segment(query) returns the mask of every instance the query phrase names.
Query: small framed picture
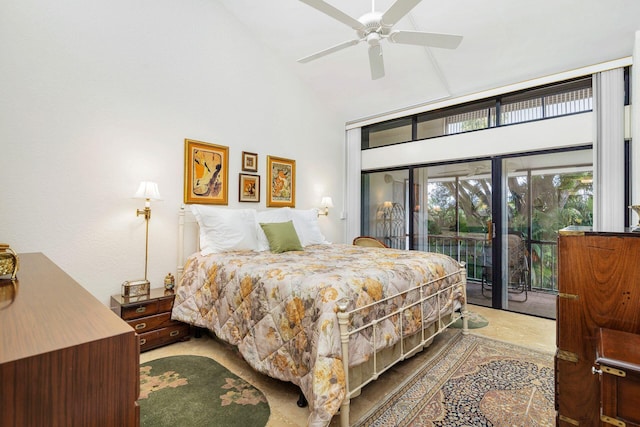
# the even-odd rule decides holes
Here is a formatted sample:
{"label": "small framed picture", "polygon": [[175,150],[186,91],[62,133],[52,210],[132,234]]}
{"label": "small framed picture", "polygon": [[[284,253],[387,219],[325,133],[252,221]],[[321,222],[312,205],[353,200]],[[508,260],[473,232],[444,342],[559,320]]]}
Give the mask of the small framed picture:
{"label": "small framed picture", "polygon": [[295,207],[295,160],[271,156],[267,156],[267,198],[266,207]]}
{"label": "small framed picture", "polygon": [[260,202],[260,176],[258,175],[245,174],[239,173],[239,202]]}
{"label": "small framed picture", "polygon": [[184,196],[184,203],[221,204],[228,205],[228,147],[193,140],[185,139]]}
{"label": "small framed picture", "polygon": [[257,172],[258,168],[258,155],[255,153],[246,152],[242,151],[242,171]]}

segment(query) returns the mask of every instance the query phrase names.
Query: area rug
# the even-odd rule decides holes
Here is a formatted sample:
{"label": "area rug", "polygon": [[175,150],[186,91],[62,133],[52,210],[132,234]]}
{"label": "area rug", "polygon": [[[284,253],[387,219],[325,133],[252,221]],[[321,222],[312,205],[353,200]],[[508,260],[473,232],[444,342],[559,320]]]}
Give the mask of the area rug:
{"label": "area rug", "polygon": [[379,407],[371,411],[353,425],[358,427],[371,426],[385,427],[462,426],[555,426],[553,355],[474,335],[459,334],[429,362],[396,389],[387,395]]}
{"label": "area rug", "polygon": [[[477,313],[469,311],[467,315],[468,319],[468,329],[476,329],[486,327],[489,323],[487,319]],[[462,319],[458,318],[454,323],[452,323],[451,327],[461,329],[462,327]]]}
{"label": "area rug", "polygon": [[271,412],[264,394],[210,358],[198,356],[172,356],[151,361],[140,365],[140,396],[138,401],[140,406],[140,423],[142,427],[185,426],[195,427],[202,426],[231,427],[265,426]]}

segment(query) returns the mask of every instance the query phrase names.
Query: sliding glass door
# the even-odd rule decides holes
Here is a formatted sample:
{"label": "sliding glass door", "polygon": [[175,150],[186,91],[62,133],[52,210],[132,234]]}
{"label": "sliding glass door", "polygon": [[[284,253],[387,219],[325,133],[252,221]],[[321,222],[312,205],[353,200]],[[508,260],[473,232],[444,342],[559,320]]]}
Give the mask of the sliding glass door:
{"label": "sliding glass door", "polygon": [[363,207],[362,232],[376,238],[390,247],[444,253],[466,264],[468,273],[467,295],[470,303],[551,318],[555,318],[555,298],[557,294],[557,231],[569,225],[592,225],[592,209],[593,203],[591,149],[512,157],[502,157],[447,164],[431,165],[363,174]]}
{"label": "sliding glass door", "polygon": [[505,235],[502,240],[506,253],[506,278],[502,302],[505,309],[555,319],[555,303],[557,292],[557,232],[568,225],[593,226],[593,183],[592,150],[575,151],[516,157],[502,160],[507,184],[505,202],[503,209],[505,213]]}
{"label": "sliding glass door", "polygon": [[[469,283],[479,284],[489,272],[491,258],[490,243],[492,200],[491,160],[464,163],[430,166],[413,169],[413,192],[416,196],[412,209],[414,229],[412,234],[413,248],[420,250],[447,254],[467,264]],[[477,304],[490,305],[492,300],[482,297],[480,286],[469,286],[468,291],[468,298]]]}

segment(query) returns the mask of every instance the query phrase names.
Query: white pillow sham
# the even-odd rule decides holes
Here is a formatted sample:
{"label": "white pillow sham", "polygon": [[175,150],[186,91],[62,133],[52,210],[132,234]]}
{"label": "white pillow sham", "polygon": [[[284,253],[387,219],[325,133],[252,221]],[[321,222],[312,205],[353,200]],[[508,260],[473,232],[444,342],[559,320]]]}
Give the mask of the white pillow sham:
{"label": "white pillow sham", "polygon": [[258,250],[258,240],[256,230],[256,211],[252,209],[232,209],[193,204],[190,208],[199,224],[201,255],[238,250]]}
{"label": "white pillow sham", "polygon": [[318,223],[318,209],[313,208],[308,210],[294,209],[290,210],[291,219],[293,220],[294,227],[300,239],[302,246],[306,246],[318,244],[329,244],[325,237],[321,232]]}

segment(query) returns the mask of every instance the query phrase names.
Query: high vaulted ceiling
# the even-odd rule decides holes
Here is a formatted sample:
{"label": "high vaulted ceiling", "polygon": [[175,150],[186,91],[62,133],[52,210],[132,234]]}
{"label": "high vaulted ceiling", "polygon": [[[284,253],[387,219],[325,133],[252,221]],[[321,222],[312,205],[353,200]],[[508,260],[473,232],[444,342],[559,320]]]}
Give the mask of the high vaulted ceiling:
{"label": "high vaulted ceiling", "polygon": [[[395,25],[394,29],[456,34],[464,37],[458,48],[453,50],[381,42],[386,74],[382,79],[371,80],[366,41],[305,64],[297,63],[298,59],[346,41],[356,38],[355,30],[297,0],[218,0],[245,25],[247,31],[295,72],[323,101],[347,122],[433,101],[464,95],[631,56],[636,32],[640,27],[640,0],[492,0],[423,0]],[[372,10],[372,0],[327,0],[330,4],[356,19]],[[375,0],[375,10],[383,12],[389,8],[394,0]]]}

